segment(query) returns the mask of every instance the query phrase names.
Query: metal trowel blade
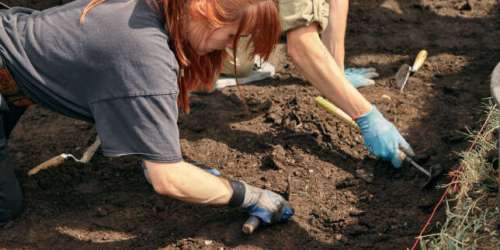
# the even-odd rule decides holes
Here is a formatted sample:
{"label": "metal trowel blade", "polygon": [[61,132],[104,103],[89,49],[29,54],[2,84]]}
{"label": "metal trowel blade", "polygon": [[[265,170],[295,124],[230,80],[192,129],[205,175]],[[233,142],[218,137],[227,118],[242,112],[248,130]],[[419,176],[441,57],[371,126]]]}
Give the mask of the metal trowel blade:
{"label": "metal trowel blade", "polygon": [[399,91],[403,91],[404,88],[409,77],[410,71],[411,73],[411,66],[406,64],[403,64],[398,71],[395,76],[396,86],[401,90]]}

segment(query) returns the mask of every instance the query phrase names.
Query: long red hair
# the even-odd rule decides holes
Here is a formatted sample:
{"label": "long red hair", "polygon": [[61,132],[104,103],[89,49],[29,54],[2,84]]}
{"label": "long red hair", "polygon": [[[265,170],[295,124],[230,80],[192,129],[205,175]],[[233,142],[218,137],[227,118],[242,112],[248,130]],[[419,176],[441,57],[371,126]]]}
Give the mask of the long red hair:
{"label": "long red hair", "polygon": [[[178,80],[180,92],[178,103],[183,111],[189,112],[189,92],[193,90],[212,89],[215,79],[221,70],[223,61],[227,55],[225,51],[215,51],[205,55],[199,56],[189,43],[185,35],[186,28],[183,21],[185,17],[207,22],[209,28],[216,29],[235,22],[239,22],[238,30],[233,43],[233,49],[243,34],[249,34],[254,54],[265,60],[268,58],[278,41],[281,30],[277,6],[273,0],[155,0],[162,12],[165,22],[165,28],[169,33],[171,40],[171,44],[180,66],[180,74]],[[106,0],[93,0],[83,9],[80,21],[83,22],[86,14],[93,8]]]}

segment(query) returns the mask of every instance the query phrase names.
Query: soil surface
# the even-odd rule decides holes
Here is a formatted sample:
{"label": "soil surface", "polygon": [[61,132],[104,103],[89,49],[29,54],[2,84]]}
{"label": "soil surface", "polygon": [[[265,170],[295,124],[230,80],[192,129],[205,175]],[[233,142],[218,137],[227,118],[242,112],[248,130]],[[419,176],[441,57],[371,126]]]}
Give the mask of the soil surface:
{"label": "soil surface", "polygon": [[[185,158],[218,168],[224,176],[276,191],[286,196],[297,212],[290,222],[261,229],[249,237],[240,232],[247,215],[239,209],[191,205],[157,195],[146,181],[135,157],[107,158],[98,153],[88,165],[67,163],[29,177],[26,172],[43,161],[64,152],[78,155],[95,139],[93,125],[67,118],[38,107],[30,108],[20,121],[10,140],[9,151],[17,162],[26,200],[26,211],[20,218],[0,230],[0,248],[17,249],[147,249],[158,248],[173,249],[226,248],[249,249],[271,248],[286,249],[373,249],[403,249],[410,246],[442,190],[420,188],[427,178],[407,164],[397,171],[387,163],[374,160],[365,150],[359,133],[315,105],[314,98],[319,92],[302,80],[284,54],[285,49],[282,44],[274,57],[279,77],[240,87],[248,112],[236,88],[231,87],[206,95],[193,95],[192,100],[192,114],[180,116],[182,147]],[[489,74],[499,60],[500,42],[499,2],[495,0],[372,0],[368,1],[352,0],[347,38],[347,54],[346,63],[348,67],[374,67],[381,73],[375,85],[360,90],[389,119],[397,126],[416,151],[416,160],[425,166],[439,163],[448,170],[458,162],[457,152],[465,149],[469,144],[462,132],[479,127],[481,104],[489,95]],[[419,49],[429,50],[429,57],[423,68],[410,78],[403,94],[395,87],[393,77],[402,63],[411,64]],[[43,9],[61,3],[53,1],[10,1],[9,4]]]}

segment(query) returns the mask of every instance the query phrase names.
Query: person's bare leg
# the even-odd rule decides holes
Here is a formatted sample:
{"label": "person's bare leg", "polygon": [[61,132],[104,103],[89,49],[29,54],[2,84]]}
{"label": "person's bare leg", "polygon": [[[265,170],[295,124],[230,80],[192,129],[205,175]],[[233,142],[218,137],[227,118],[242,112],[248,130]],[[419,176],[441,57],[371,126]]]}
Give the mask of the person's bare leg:
{"label": "person's bare leg", "polygon": [[358,117],[365,114],[371,110],[371,105],[347,80],[334,59],[319,37],[317,23],[312,25],[295,29],[287,33],[287,50],[292,59],[306,79],[331,101],[352,117]]}
{"label": "person's bare leg", "polygon": [[322,33],[321,37],[324,44],[334,58],[337,64],[342,72],[344,70],[345,48],[345,36],[347,24],[347,19],[349,4],[349,0],[330,0],[330,8],[329,12],[328,25]]}
{"label": "person's bare leg", "polygon": [[160,194],[169,196],[183,201],[200,204],[212,204],[217,205],[228,204],[233,192],[229,181],[223,178],[215,176],[187,162],[181,162],[172,164],[156,163],[146,161],[145,164],[152,184],[156,192]]}

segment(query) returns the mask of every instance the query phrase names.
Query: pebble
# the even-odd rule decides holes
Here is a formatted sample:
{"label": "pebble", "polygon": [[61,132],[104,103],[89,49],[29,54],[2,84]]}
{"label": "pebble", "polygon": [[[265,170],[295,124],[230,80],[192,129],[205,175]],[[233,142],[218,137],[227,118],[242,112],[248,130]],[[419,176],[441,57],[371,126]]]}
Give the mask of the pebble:
{"label": "pebble", "polygon": [[390,101],[393,99],[389,96],[385,94],[381,96],[383,100],[384,99]]}
{"label": "pebble", "polygon": [[279,157],[280,159],[285,157],[286,153],[285,149],[280,145],[277,145],[273,146],[273,148],[272,155],[276,157]]}
{"label": "pebble", "polygon": [[274,113],[269,113],[266,118],[267,121],[272,122],[276,124],[281,124],[282,122],[282,118],[278,115]]}
{"label": "pebble", "polygon": [[356,176],[361,179],[368,183],[372,183],[374,181],[374,177],[373,173],[369,172],[366,169],[362,168],[361,168],[356,170]]}
{"label": "pebble", "polygon": [[359,200],[365,202],[370,202],[372,199],[373,201],[374,195],[370,193],[363,193],[362,195],[361,193]]}
{"label": "pebble", "polygon": [[355,217],[364,215],[366,212],[361,210],[352,210],[354,211],[350,211],[349,214],[350,216],[354,216]]}
{"label": "pebble", "polygon": [[343,238],[343,235],[341,234],[336,234],[335,237],[336,240],[339,241]]}
{"label": "pebble", "polygon": [[336,188],[338,189],[342,189],[354,186],[355,185],[354,181],[350,178],[348,178],[346,179],[341,181],[337,183],[336,184]]}

